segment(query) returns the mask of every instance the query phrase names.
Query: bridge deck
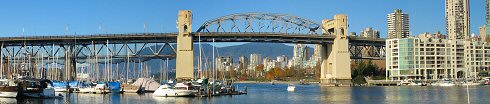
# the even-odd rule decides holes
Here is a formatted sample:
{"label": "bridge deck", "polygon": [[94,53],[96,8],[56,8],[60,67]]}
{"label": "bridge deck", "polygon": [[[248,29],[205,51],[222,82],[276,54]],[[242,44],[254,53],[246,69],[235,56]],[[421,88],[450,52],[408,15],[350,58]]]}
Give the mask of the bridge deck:
{"label": "bridge deck", "polygon": [[[90,44],[105,44],[109,40],[111,44],[138,43],[156,42],[160,42],[175,43],[178,33],[135,33],[133,34],[109,34],[87,35],[80,35],[50,36],[38,36],[16,37],[1,37],[0,42],[4,43],[5,46],[20,46],[25,44],[28,45],[35,45],[58,44],[75,44],[79,45]],[[206,42],[212,42],[213,38],[217,42],[267,42],[290,43],[320,44],[332,43],[336,36],[326,35],[302,34],[271,33],[249,33],[227,32],[219,32],[213,33],[207,32],[209,33],[193,33],[194,41],[198,41],[198,36],[201,36],[201,41]],[[384,45],[385,39],[379,39],[356,37],[349,37],[351,43],[367,43],[379,45]]]}

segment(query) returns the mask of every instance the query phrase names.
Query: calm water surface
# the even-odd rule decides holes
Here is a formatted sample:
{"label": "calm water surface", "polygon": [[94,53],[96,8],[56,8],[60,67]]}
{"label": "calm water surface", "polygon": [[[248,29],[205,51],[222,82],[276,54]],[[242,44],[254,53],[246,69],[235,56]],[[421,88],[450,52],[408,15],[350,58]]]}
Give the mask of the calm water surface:
{"label": "calm water surface", "polygon": [[[244,86],[248,86],[249,90],[249,95],[221,96],[208,98],[190,97],[186,98],[178,97],[152,97],[152,93],[139,94],[107,94],[103,95],[99,94],[79,94],[75,93],[67,94],[63,93],[65,97],[61,99],[22,99],[0,98],[0,103],[35,103],[58,104],[78,104],[76,103],[85,104],[118,104],[122,103],[133,104],[147,104],[170,103],[187,104],[185,103],[224,104],[232,104],[249,103],[256,104],[260,103],[271,104],[286,104],[290,103],[295,104],[323,104],[327,103],[344,104],[355,103],[353,104],[364,103],[362,104],[371,103],[377,104],[382,103],[397,103],[407,104],[426,103],[449,104],[463,104],[467,103],[467,95],[466,87],[412,87],[408,86],[396,87],[321,87],[317,85],[296,85],[296,92],[290,92],[286,91],[288,85],[284,84],[269,85],[271,84],[238,84],[239,88],[243,89]],[[477,103],[488,104],[490,101],[490,86],[470,86],[469,89],[471,103]]]}

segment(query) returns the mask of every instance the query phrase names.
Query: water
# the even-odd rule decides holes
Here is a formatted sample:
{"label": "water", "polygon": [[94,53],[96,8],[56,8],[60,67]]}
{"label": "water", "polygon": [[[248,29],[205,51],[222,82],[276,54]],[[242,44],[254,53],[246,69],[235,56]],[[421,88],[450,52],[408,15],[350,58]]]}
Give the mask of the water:
{"label": "water", "polygon": [[[242,90],[243,86],[247,85],[249,89],[249,95],[221,96],[208,98],[190,97],[152,97],[152,93],[139,94],[108,94],[104,95],[98,94],[81,94],[73,93],[64,95],[65,97],[61,99],[22,99],[0,98],[0,104],[7,103],[35,103],[58,104],[72,103],[89,104],[97,104],[101,103],[108,104],[117,104],[121,103],[134,104],[146,104],[169,103],[188,104],[186,103],[223,104],[236,104],[247,103],[256,104],[260,103],[267,104],[290,104],[328,104],[332,103],[339,104],[347,104],[351,103],[356,104],[360,103],[364,104],[369,103],[373,103],[377,104],[382,103],[399,103],[403,104],[432,103],[448,103],[467,104],[466,87],[429,87],[407,86],[383,87],[321,87],[317,85],[296,85],[296,92],[286,92],[287,84],[281,84],[272,85],[268,84],[238,84]],[[470,86],[469,88],[471,103],[486,103],[490,102],[490,86]]]}

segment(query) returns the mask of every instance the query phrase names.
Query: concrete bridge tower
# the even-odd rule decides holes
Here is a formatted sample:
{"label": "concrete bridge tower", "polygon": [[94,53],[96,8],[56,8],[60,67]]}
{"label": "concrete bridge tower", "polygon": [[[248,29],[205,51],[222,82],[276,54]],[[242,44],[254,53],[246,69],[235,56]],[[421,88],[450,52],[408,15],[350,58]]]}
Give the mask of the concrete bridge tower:
{"label": "concrete bridge tower", "polygon": [[176,70],[176,79],[194,79],[194,54],[192,34],[191,35],[192,29],[192,12],[189,10],[180,10],[178,16],[178,21],[177,26],[179,30],[179,33],[177,39],[177,45]]}
{"label": "concrete bridge tower", "polygon": [[336,37],[333,44],[323,44],[322,53],[321,76],[320,80],[321,80],[322,85],[335,86],[351,86],[351,68],[350,55],[348,47],[349,43],[348,36],[348,20],[347,15],[340,14],[335,16],[333,20],[325,20],[321,23],[325,28],[322,32],[328,34],[335,35]]}

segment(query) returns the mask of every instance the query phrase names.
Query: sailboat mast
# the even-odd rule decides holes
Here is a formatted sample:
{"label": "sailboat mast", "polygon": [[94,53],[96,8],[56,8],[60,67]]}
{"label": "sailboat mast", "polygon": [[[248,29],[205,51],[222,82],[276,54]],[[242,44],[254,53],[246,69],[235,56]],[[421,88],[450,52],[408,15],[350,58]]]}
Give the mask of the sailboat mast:
{"label": "sailboat mast", "polygon": [[[3,79],[4,73],[4,65],[3,67],[4,64],[3,59],[3,55],[0,55],[0,68],[1,66],[0,71],[0,79]],[[4,54],[3,53],[3,47],[4,43],[2,42],[0,49],[0,53]]]}
{"label": "sailboat mast", "polygon": [[199,42],[198,40],[199,46],[199,55],[198,70],[198,76],[201,77],[202,77],[202,51],[201,40],[201,36],[199,32],[198,34],[198,38]]}
{"label": "sailboat mast", "polygon": [[110,41],[106,40],[106,50],[105,65],[105,70],[107,70],[106,76],[107,74],[107,79],[104,81],[109,81],[110,76],[109,72],[110,74],[110,70],[108,70],[108,61],[109,51],[109,47],[108,46],[109,42]]}
{"label": "sailboat mast", "polygon": [[213,60],[213,77],[215,81],[217,76],[216,73],[216,66],[215,51],[215,47],[216,43],[215,45],[215,39],[214,38],[212,39],[213,45],[213,52],[212,56]]}

